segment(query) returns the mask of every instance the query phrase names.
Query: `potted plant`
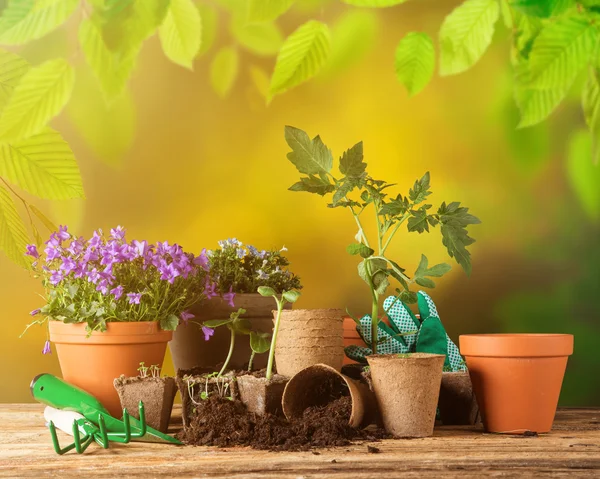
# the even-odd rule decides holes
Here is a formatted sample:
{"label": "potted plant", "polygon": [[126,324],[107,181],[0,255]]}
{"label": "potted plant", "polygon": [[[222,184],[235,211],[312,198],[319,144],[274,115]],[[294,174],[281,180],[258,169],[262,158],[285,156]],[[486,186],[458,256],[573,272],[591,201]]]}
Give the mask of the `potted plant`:
{"label": "potted plant", "polygon": [[152,245],[145,241],[126,242],[124,229],[120,226],[111,230],[107,238],[101,230],[95,231],[91,239],[75,238],[62,226],[46,243],[43,259],[33,245],[28,246],[28,254],[35,258],[34,270],[46,289],[44,306],[31,313],[41,317],[30,324],[47,324],[50,333],[43,352],[50,352],[50,340],[55,344],[64,379],[97,397],[113,415],[120,416],[120,401],[113,384],[114,379],[122,375],[135,376],[140,362],[162,366],[167,343],[171,339],[173,331],[189,306],[203,299],[207,272],[205,268],[206,259],[203,254],[197,257],[183,251],[179,245],[162,242]]}
{"label": "potted plant", "polygon": [[[213,331],[200,328],[206,321],[225,319],[239,308],[245,309],[243,318],[248,320],[252,330],[261,333],[270,333],[272,329],[272,301],[256,293],[258,286],[269,286],[279,293],[286,290],[301,289],[300,279],[288,270],[289,260],[284,256],[285,246],[280,250],[259,250],[250,245],[246,245],[234,238],[218,242],[219,247],[213,251],[206,252],[209,275],[206,286],[206,295],[208,300],[198,303],[191,308],[189,314],[176,330],[169,345],[176,369],[189,370],[196,368],[214,370],[225,361],[230,339],[225,327]],[[243,369],[252,353],[248,341],[239,341],[235,346],[229,364],[232,369]],[[258,356],[253,367],[260,369],[266,367],[266,359]],[[188,320],[195,317],[193,321]]]}
{"label": "potted plant", "polygon": [[[467,227],[481,222],[457,202],[445,203],[434,211],[427,200],[431,193],[429,172],[417,180],[407,194],[392,196],[389,189],[395,185],[371,177],[367,172],[367,165],[364,161],[362,141],[345,151],[339,159],[340,177],[333,176],[333,155],[318,135],[312,139],[302,130],[287,125],[285,129],[285,138],[291,150],[286,156],[303,176],[289,188],[293,191],[303,191],[323,196],[332,195],[327,205],[332,208],[344,208],[350,212],[357,227],[355,242],[347,246],[348,253],[362,258],[358,266],[358,273],[368,286],[372,313],[363,319],[369,320],[370,332],[369,344],[371,356],[367,358],[369,362],[373,385],[386,428],[393,434],[421,436],[431,434],[435,415],[444,361],[444,355],[430,355],[425,351],[409,355],[379,355],[389,344],[381,344],[380,335],[388,328],[380,322],[380,299],[386,292],[392,279],[397,281],[396,293],[399,300],[411,304],[417,302],[417,295],[410,289],[413,284],[430,288],[436,287],[433,278],[442,276],[450,270],[449,264],[430,265],[426,256],[422,255],[418,268],[412,276],[396,262],[387,256],[388,249],[400,228],[405,226],[409,233],[428,233],[439,225],[442,236],[442,242],[449,254],[470,274],[471,268],[470,254],[467,247],[476,241],[469,236]],[[424,401],[428,408],[423,424],[406,424],[404,428],[393,424],[392,411],[386,404],[394,399],[387,396],[395,389],[421,390],[420,396],[429,397],[424,391],[436,391],[434,401]],[[364,215],[369,210],[376,225],[376,238],[370,241],[363,225]],[[427,327],[437,338],[441,323],[437,324],[434,319]],[[400,381],[401,376],[415,379],[415,384]],[[399,376],[388,375],[385,370],[397,370]],[[394,340],[402,335],[392,331],[390,337]],[[375,379],[385,377],[389,384]],[[419,375],[430,383],[425,385]],[[354,318],[358,327],[362,321]]]}
{"label": "potted plant", "polygon": [[146,366],[143,361],[138,368],[138,376],[130,377],[122,376],[114,380],[114,385],[120,398],[121,408],[131,411],[131,415],[139,419],[138,406],[141,400],[144,405],[146,422],[151,427],[165,433],[168,429],[174,400],[177,390],[175,379],[171,377],[161,377],[161,368],[157,365]]}

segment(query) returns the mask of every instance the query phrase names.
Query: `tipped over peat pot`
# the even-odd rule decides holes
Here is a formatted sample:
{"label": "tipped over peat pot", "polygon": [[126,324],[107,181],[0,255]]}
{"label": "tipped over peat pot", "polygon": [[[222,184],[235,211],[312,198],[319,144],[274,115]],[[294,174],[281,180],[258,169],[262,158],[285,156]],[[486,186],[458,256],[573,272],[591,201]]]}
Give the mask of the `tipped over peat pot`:
{"label": "tipped over peat pot", "polygon": [[485,430],[489,432],[504,433],[523,433],[527,431],[545,433],[551,431],[568,359],[573,352],[573,336],[568,334],[474,334],[459,336],[460,352],[465,358],[480,409]]}
{"label": "tipped over peat pot", "polygon": [[458,371],[456,372],[443,372],[442,377],[439,401],[438,405],[440,413],[441,420],[444,425],[472,425],[477,424],[480,420],[479,409],[473,389],[469,373],[465,371]]}
{"label": "tipped over peat pot", "polygon": [[301,417],[306,409],[313,406],[321,406],[344,395],[350,395],[352,406],[349,425],[354,428],[363,428],[377,421],[378,417],[375,396],[366,385],[342,374],[327,364],[317,364],[306,368],[299,372],[290,379],[283,394],[283,410],[286,417],[290,421]]}
{"label": "tipped over peat pot", "polygon": [[[217,369],[217,365],[224,362],[228,353],[230,342],[230,331],[226,328],[215,328],[213,336],[206,342],[200,324],[208,320],[229,318],[230,314],[242,308],[247,311],[241,317],[249,320],[253,331],[271,333],[273,328],[272,311],[274,303],[272,297],[264,297],[258,294],[236,294],[234,299],[235,307],[232,307],[220,297],[212,298],[192,307],[189,311],[196,316],[186,324],[182,323],[178,326],[169,345],[175,369],[210,368]],[[243,369],[248,362],[251,355],[249,340],[237,340],[229,365],[231,369]],[[260,369],[266,367],[267,355],[256,355],[254,362],[254,369]],[[285,308],[291,308],[291,304],[287,304]]]}
{"label": "tipped over peat pot", "polygon": [[262,416],[267,413],[277,415],[282,414],[282,399],[285,388],[289,378],[276,374],[269,380],[264,377],[257,377],[251,374],[246,374],[237,377],[237,386],[240,400],[245,404],[249,412]]}
{"label": "tipped over peat pot", "polygon": [[159,329],[157,321],[141,322],[108,322],[106,332],[94,331],[88,336],[85,323],[66,323],[52,320],[48,322],[50,340],[55,344],[63,379],[93,395],[103,404],[114,417],[121,417],[122,412],[119,397],[114,387],[114,380],[122,375],[132,377],[137,375],[140,362],[162,367],[167,345],[172,336],[172,332]]}
{"label": "tipped over peat pot", "polygon": [[[282,311],[280,326],[275,349],[275,360],[278,373],[287,377],[291,377],[307,367],[317,364],[325,364],[340,372],[345,356],[344,351],[343,328],[343,312],[338,309],[297,309]],[[275,310],[272,317],[276,316]]]}
{"label": "tipped over peat pot", "polygon": [[366,358],[370,367],[372,385],[384,426],[387,432],[398,438],[409,437],[426,437],[432,435],[434,427],[439,396],[445,355],[422,353],[410,353],[408,354],[373,355]]}
{"label": "tipped over peat pot", "polygon": [[114,386],[118,393],[120,400],[122,409],[126,408],[129,413],[137,419],[139,419],[139,413],[138,406],[140,401],[143,401],[146,421],[149,426],[162,432],[166,433],[168,429],[174,400],[177,390],[175,379],[171,377],[148,377],[144,378],[138,377],[128,377],[122,376],[114,380]]}

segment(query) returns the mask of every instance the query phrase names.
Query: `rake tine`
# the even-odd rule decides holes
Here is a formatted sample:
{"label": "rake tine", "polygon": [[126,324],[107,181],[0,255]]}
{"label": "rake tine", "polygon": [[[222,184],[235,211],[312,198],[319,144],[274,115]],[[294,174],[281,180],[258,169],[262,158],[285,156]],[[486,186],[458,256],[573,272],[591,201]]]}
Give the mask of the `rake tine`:
{"label": "rake tine", "polygon": [[64,454],[75,447],[75,443],[73,443],[63,449],[60,448],[59,441],[57,436],[56,429],[54,424],[51,420],[49,423],[49,427],[54,448],[55,452],[60,455]]}

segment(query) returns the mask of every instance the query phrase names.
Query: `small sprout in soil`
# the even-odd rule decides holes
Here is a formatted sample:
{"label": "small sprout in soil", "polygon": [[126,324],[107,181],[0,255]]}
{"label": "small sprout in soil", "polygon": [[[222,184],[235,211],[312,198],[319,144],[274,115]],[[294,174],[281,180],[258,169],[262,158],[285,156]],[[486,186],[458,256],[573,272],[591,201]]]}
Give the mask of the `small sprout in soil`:
{"label": "small sprout in soil", "polygon": [[144,362],[140,362],[139,364],[140,364],[139,368],[137,369],[139,373],[138,376],[143,379],[148,377],[148,373],[149,369],[150,368],[146,367]]}
{"label": "small sprout in soil", "polygon": [[252,331],[250,334],[250,346],[252,350],[248,366],[248,371],[252,371],[253,361],[256,354],[262,354],[268,351],[270,346],[269,341],[271,339],[271,335],[268,333],[260,332],[256,332]]}

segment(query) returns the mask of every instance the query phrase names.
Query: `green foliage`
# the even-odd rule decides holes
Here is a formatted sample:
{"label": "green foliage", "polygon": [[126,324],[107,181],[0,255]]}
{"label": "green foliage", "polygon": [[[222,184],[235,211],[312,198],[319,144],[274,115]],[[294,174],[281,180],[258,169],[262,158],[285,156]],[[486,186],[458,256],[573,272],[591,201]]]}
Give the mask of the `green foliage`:
{"label": "green foliage", "polygon": [[2,111],[8,102],[13,93],[15,88],[22,78],[28,71],[31,68],[27,61],[15,54],[4,50],[0,50],[0,111]]}
{"label": "green foliage", "polygon": [[586,122],[591,132],[592,144],[592,155],[594,164],[598,165],[600,162],[600,150],[599,146],[600,136],[600,82],[598,69],[594,68],[590,68],[587,81],[582,94],[582,106]]}
{"label": "green foliage", "polygon": [[239,44],[249,51],[259,56],[271,56],[276,54],[279,50],[283,42],[283,37],[279,28],[274,23],[262,23],[250,24],[234,19],[231,28],[232,34]]}
{"label": "green foliage", "polygon": [[567,8],[575,4],[574,0],[513,0],[510,2],[510,6],[523,13],[534,17],[547,18],[553,15],[562,13]]}
{"label": "green foliage", "polygon": [[394,6],[403,3],[408,0],[341,0],[345,3],[351,5],[360,7],[364,7],[381,8]]}
{"label": "green foliage", "polygon": [[177,327],[179,324],[179,319],[176,315],[172,314],[164,318],[160,319],[159,323],[160,329],[170,331],[175,331]]}
{"label": "green foliage", "polygon": [[201,18],[201,45],[198,54],[201,55],[208,51],[214,42],[217,33],[218,23],[218,14],[215,8],[214,8],[209,5],[201,4],[196,4]]}
{"label": "green foliage", "polygon": [[232,47],[222,47],[216,54],[210,66],[210,78],[211,84],[216,93],[222,98],[226,97],[233,86],[238,74],[239,66],[239,59],[237,50]]}
{"label": "green foliage", "polygon": [[441,223],[441,230],[443,238],[442,242],[447,249],[450,256],[454,258],[463,268],[467,274],[471,274],[471,268],[470,253],[466,248],[476,241],[468,235],[467,226],[475,224],[479,224],[480,220],[476,217],[468,213],[468,208],[460,206],[460,202],[452,202],[447,205],[444,201],[438,210],[436,220]]}
{"label": "green foliage", "polygon": [[247,20],[249,23],[262,22],[270,22],[276,19],[290,8],[294,2],[294,0],[247,0]]}
{"label": "green foliage", "polygon": [[451,270],[451,266],[445,263],[437,264],[429,268],[427,256],[421,255],[421,260],[414,274],[414,281],[421,286],[429,288],[435,288],[435,283],[429,277],[440,277],[447,273]]}
{"label": "green foliage", "polygon": [[28,242],[28,236],[25,226],[18,213],[15,204],[8,191],[0,184],[0,249],[14,262],[26,268],[31,264],[26,258],[24,254],[25,249]]}
{"label": "green foliage", "polygon": [[171,0],[162,24],[159,29],[159,36],[163,50],[167,56],[175,63],[191,70],[193,67],[193,61],[200,49],[202,37],[202,25],[200,12],[192,0]]}
{"label": "green foliage", "polygon": [[396,50],[395,57],[395,66],[397,78],[406,88],[411,97],[421,91],[429,82],[433,76],[435,65],[435,53],[433,43],[430,37],[426,33],[412,32],[406,35],[400,42]]}
{"label": "green foliage", "polygon": [[287,154],[287,158],[295,165],[299,172],[309,175],[324,175],[330,171],[333,165],[333,158],[331,152],[323,143],[319,136],[311,140],[305,131],[289,126],[285,126],[285,138],[292,151]]}
{"label": "green foliage", "polygon": [[262,354],[268,351],[270,346],[270,341],[271,335],[268,333],[251,331],[250,336],[250,345],[252,352],[258,354]]}
{"label": "green foliage", "polygon": [[600,165],[591,161],[591,138],[589,133],[585,131],[578,131],[571,138],[568,150],[567,159],[567,171],[569,182],[586,214],[593,220],[600,220]]}

